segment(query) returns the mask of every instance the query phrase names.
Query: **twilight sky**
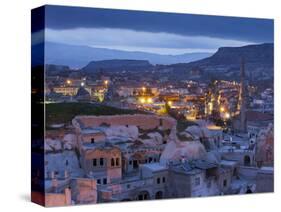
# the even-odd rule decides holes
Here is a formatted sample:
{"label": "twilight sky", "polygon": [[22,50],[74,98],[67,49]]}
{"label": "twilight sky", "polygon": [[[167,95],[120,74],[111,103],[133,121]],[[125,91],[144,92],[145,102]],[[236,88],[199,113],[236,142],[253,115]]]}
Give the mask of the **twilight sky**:
{"label": "twilight sky", "polygon": [[[210,16],[167,13],[102,9],[75,7],[46,6],[46,18],[45,22],[46,26],[45,37],[46,41],[75,45],[84,45],[88,46],[133,51],[140,51],[164,54],[178,54],[194,52],[215,52],[219,47],[226,46],[239,46],[256,43],[273,42],[273,20],[267,19],[262,19]],[[40,34],[41,29],[35,25],[32,32],[38,31],[33,35]]]}

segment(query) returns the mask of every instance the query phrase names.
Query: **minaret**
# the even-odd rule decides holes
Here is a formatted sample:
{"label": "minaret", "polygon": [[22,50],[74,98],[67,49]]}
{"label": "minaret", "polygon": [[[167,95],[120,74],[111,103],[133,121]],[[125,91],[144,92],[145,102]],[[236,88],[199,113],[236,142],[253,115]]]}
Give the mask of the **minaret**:
{"label": "minaret", "polygon": [[240,129],[242,132],[246,132],[247,130],[246,121],[246,93],[245,76],[245,63],[244,58],[241,58],[240,75],[241,79],[240,86],[239,105],[240,103]]}

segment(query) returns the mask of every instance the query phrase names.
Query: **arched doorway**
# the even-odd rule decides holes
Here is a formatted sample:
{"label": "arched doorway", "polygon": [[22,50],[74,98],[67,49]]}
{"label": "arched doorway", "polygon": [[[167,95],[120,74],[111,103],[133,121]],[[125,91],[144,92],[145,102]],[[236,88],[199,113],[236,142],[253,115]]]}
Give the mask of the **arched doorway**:
{"label": "arched doorway", "polygon": [[137,200],[149,200],[150,198],[149,192],[147,191],[143,191],[139,193],[137,197]]}
{"label": "arched doorway", "polygon": [[237,168],[234,168],[233,172],[233,176],[237,176],[238,174]]}
{"label": "arched doorway", "polygon": [[246,194],[250,194],[254,192],[252,191],[250,186],[247,186]]}
{"label": "arched doorway", "polygon": [[244,157],[244,166],[250,166],[251,162],[251,160],[249,156],[247,155],[245,156]]}
{"label": "arched doorway", "polygon": [[250,194],[253,193],[251,189],[249,187],[246,192],[246,194]]}
{"label": "arched doorway", "polygon": [[134,154],[133,154],[131,158],[132,160],[133,169],[136,170],[139,168],[139,164],[143,161],[145,161],[144,154],[138,152]]}
{"label": "arched doorway", "polygon": [[156,191],[155,198],[156,199],[163,199],[163,192],[162,191],[158,191],[157,193]]}

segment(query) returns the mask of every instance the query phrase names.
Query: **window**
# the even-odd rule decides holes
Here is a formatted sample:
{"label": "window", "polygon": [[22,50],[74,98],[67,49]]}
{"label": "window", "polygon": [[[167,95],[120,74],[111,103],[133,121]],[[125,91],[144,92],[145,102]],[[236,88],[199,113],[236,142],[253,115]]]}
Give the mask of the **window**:
{"label": "window", "polygon": [[163,126],[163,120],[161,118],[159,121],[159,125],[162,126]]}
{"label": "window", "polygon": [[143,199],[146,200],[148,199],[148,196],[146,192],[143,196]]}
{"label": "window", "polygon": [[130,159],[129,164],[130,165],[132,165],[132,161]]}
{"label": "window", "polygon": [[244,166],[250,166],[251,162],[251,159],[247,154],[244,158]]}
{"label": "window", "polygon": [[93,166],[97,166],[97,159],[93,159]]}
{"label": "window", "polygon": [[116,166],[119,166],[119,158],[116,158]]}
{"label": "window", "polygon": [[134,160],[133,163],[133,167],[134,169],[138,169],[139,165],[138,160]]}
{"label": "window", "polygon": [[105,177],[103,180],[103,184],[107,184],[107,179]]}
{"label": "window", "polygon": [[227,187],[227,182],[226,178],[223,182],[223,186],[226,187]]}
{"label": "window", "polygon": [[95,139],[93,138],[91,138],[91,143],[95,143]]}
{"label": "window", "polygon": [[104,158],[100,158],[100,166],[104,166]]}
{"label": "window", "polygon": [[97,184],[101,185],[99,184],[101,184],[101,179],[97,179]]}
{"label": "window", "polygon": [[150,156],[149,158],[149,163],[153,162],[152,161],[152,158]]}
{"label": "window", "polygon": [[160,178],[157,178],[157,184],[160,184]]}
{"label": "window", "polygon": [[127,189],[129,189],[131,187],[130,184],[127,184]]}
{"label": "window", "polygon": [[163,192],[162,191],[158,191],[155,195],[155,199],[162,199],[163,197]]}
{"label": "window", "polygon": [[166,181],[165,177],[163,177],[162,180],[163,183],[167,182]]}
{"label": "window", "polygon": [[196,177],[198,178],[195,178],[195,185],[198,186],[200,185],[200,177]]}
{"label": "window", "polygon": [[115,166],[115,163],[114,158],[111,158],[111,166]]}

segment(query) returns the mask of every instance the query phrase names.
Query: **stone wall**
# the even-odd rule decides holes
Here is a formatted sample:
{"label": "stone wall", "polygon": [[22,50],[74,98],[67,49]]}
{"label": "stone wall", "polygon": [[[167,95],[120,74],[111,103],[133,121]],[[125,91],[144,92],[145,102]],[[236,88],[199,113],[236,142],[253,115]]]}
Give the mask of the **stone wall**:
{"label": "stone wall", "polygon": [[106,139],[106,135],[103,133],[93,133],[91,134],[85,134],[81,135],[81,139],[83,143],[91,143],[92,141],[93,138],[94,140],[94,142],[98,142],[103,141]]}
{"label": "stone wall", "polygon": [[47,207],[62,206],[71,205],[71,193],[70,189],[66,188],[64,192],[65,193],[46,193],[45,196],[45,206]]}
{"label": "stone wall", "polygon": [[220,170],[218,182],[218,185],[221,192],[226,193],[227,193],[230,188],[233,174],[233,169],[229,168],[224,168],[220,169]]}
{"label": "stone wall", "polygon": [[89,203],[97,203],[97,186],[96,181],[95,179],[80,178],[72,180],[71,184],[72,192],[72,198],[75,202],[76,204]]}
{"label": "stone wall", "polygon": [[[147,178],[149,179],[136,180],[124,183],[119,184],[113,184],[106,186],[106,188],[103,193],[101,201],[103,202],[114,201],[129,201],[136,200],[138,199],[138,195],[143,192],[147,192],[148,194],[148,199],[154,199],[154,193],[153,178]],[[106,195],[104,194],[109,193]]]}
{"label": "stone wall", "polygon": [[262,169],[258,171],[257,176],[257,180],[256,191],[259,193],[270,192],[274,192],[274,176],[273,169],[271,170],[262,170]]}
{"label": "stone wall", "polygon": [[[99,149],[87,150],[83,155],[82,162],[82,166],[83,168],[86,172],[88,175],[91,171],[94,175],[99,176],[105,176],[107,179],[108,183],[115,179],[121,179],[122,177],[122,160],[121,153],[120,149],[116,147],[113,147],[109,149]],[[103,161],[104,165],[103,166],[99,166],[99,159],[103,157]],[[93,167],[93,159],[97,159],[97,165]],[[111,159],[114,159],[114,166],[111,165]],[[117,166],[116,161],[117,157],[119,161],[119,163]]]}
{"label": "stone wall", "polygon": [[169,129],[176,125],[176,121],[172,118],[168,117],[164,117],[153,115],[148,115],[136,114],[134,115],[123,115],[101,116],[76,116],[73,120],[73,125],[77,127],[77,123],[81,122],[84,126],[85,127],[98,127],[103,124],[107,124],[111,126],[126,125],[132,125],[137,126],[142,129],[144,130],[153,129],[159,127],[161,124],[164,130]]}
{"label": "stone wall", "polygon": [[[241,150],[240,152],[236,151],[232,152],[231,151],[227,152],[221,152],[222,159],[224,160],[237,161],[239,165],[244,166],[244,165],[251,166],[255,166],[256,163],[254,159],[255,153],[254,151],[243,151]],[[245,157],[248,157],[250,159],[249,164],[246,164],[245,161]]]}
{"label": "stone wall", "polygon": [[237,170],[239,176],[245,179],[251,180],[255,180],[257,176],[258,170],[258,169],[259,168],[255,167],[239,166]]}
{"label": "stone wall", "polygon": [[191,197],[191,182],[190,175],[187,175],[183,173],[178,172],[170,171],[168,176],[169,180],[168,195],[171,197],[176,198]]}

